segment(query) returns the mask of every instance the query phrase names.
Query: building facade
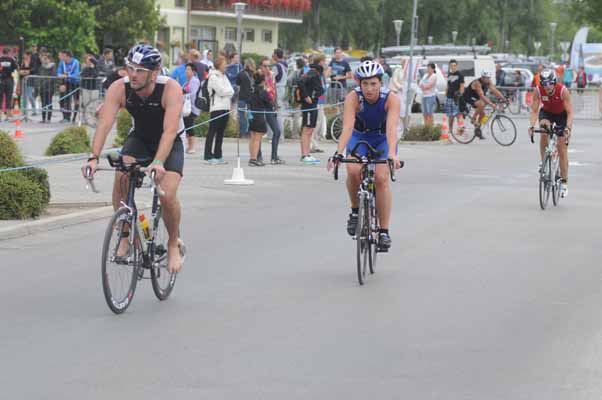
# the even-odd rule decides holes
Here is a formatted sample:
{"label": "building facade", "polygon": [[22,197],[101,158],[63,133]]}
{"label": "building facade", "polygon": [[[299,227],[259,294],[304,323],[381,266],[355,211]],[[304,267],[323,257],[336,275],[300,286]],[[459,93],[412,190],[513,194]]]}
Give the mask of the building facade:
{"label": "building facade", "polygon": [[[237,51],[237,22],[232,0],[158,0],[161,15],[165,17],[166,27],[158,32],[157,41],[163,43],[171,65],[190,43],[199,50],[211,49],[215,54],[218,50]],[[248,1],[242,24],[243,36],[242,53],[255,53],[269,56],[278,45],[278,32],[279,24],[286,23],[302,23],[303,12],[312,2],[297,1],[295,7],[291,7],[290,2],[280,2],[267,6],[254,1]]]}

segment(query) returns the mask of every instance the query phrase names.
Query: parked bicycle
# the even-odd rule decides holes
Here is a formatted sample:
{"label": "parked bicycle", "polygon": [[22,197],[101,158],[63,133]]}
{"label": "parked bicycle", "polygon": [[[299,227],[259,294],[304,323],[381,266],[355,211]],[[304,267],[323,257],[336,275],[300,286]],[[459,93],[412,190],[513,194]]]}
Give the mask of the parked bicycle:
{"label": "parked bicycle", "polygon": [[[153,194],[150,220],[136,208],[135,190],[141,188],[147,176],[146,171],[142,166],[152,160],[137,160],[133,163],[125,163],[122,157],[115,158],[107,157],[112,168],[98,168],[97,171],[120,171],[125,173],[122,184],[128,184],[127,199],[111,218],[104,237],[101,266],[101,277],[104,296],[108,307],[116,314],[123,313],[132,302],[138,281],[150,278],[154,293],[159,300],[166,300],[173,290],[176,280],[176,273],[168,272],[167,247],[167,230],[162,219],[162,209],[159,198],[165,194],[155,181],[154,170],[150,177],[150,185]],[[85,174],[89,188],[98,193],[89,166]],[[180,251],[184,261],[186,250],[183,241],[179,240]],[[149,276],[145,276],[145,271],[149,271]]]}
{"label": "parked bicycle", "polygon": [[[350,154],[354,158],[349,158],[341,160],[334,165],[334,179],[338,181],[338,171],[339,163],[354,163],[361,164],[361,183],[358,192],[359,205],[358,218],[358,222],[355,235],[353,238],[357,244],[357,273],[359,284],[363,286],[369,269],[370,274],[374,274],[377,256],[377,252],[387,252],[379,250],[378,244],[379,230],[379,225],[376,204],[376,189],[375,178],[376,164],[388,164],[390,171],[391,180],[395,182],[395,168],[392,160],[377,160],[383,151],[376,151],[367,141],[359,141],[354,147]],[[366,146],[368,150],[368,156],[360,156],[356,152],[360,145]],[[405,163],[401,161],[401,168]]]}
{"label": "parked bicycle", "polygon": [[517,135],[517,129],[512,119],[503,114],[508,106],[509,102],[501,102],[496,105],[495,111],[490,105],[485,108],[485,117],[479,122],[470,120],[473,113],[472,107],[466,103],[466,110],[463,114],[464,118],[463,125],[457,125],[451,133],[455,140],[462,144],[467,144],[472,142],[480,131],[482,133],[486,128],[497,143],[503,146],[510,146],[515,142]]}
{"label": "parked bicycle", "polygon": [[[549,202],[550,194],[552,194],[553,205],[558,206],[560,199],[560,186],[561,182],[560,169],[560,159],[557,147],[558,134],[563,132],[564,128],[553,124],[551,128],[543,127],[540,129],[535,129],[533,133],[544,133],[549,135],[549,141],[544,153],[544,157],[539,172],[539,201],[541,209],[545,210]],[[534,143],[534,138],[531,136],[531,142]]]}

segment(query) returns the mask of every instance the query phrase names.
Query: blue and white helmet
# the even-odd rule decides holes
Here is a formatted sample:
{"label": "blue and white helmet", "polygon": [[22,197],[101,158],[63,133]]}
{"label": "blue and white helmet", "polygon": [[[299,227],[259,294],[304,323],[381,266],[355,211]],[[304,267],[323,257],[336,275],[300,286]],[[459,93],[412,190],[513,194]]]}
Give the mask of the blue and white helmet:
{"label": "blue and white helmet", "polygon": [[384,69],[380,64],[370,60],[367,60],[360,64],[356,71],[356,76],[358,80],[368,79],[370,78],[377,77],[380,79],[384,74]]}
{"label": "blue and white helmet", "polygon": [[162,58],[160,52],[155,48],[149,45],[139,44],[130,49],[127,58],[128,62],[140,65],[150,70],[154,70],[160,67],[162,62]]}

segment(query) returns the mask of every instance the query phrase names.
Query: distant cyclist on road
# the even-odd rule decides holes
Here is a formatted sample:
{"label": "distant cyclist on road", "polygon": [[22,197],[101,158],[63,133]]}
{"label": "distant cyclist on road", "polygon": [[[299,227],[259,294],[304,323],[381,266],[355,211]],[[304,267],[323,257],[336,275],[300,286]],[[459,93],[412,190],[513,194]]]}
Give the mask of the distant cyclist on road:
{"label": "distant cyclist on road", "polygon": [[[568,146],[573,124],[573,112],[570,93],[562,83],[558,83],[555,75],[552,70],[543,70],[540,75],[540,81],[534,92],[530,121],[529,135],[533,137],[535,125],[538,119],[541,127],[545,127],[550,128],[552,123],[555,123],[558,128],[564,128],[558,135],[565,140],[558,140],[557,145],[560,162],[561,181],[560,190],[561,197],[567,197],[568,193]],[[540,140],[540,147],[541,159],[543,159],[548,142],[548,134],[542,134]]]}
{"label": "distant cyclist on road", "polygon": [[495,111],[496,105],[488,98],[487,94],[489,90],[501,100],[505,100],[504,96],[495,86],[491,81],[491,77],[490,72],[483,70],[480,78],[474,80],[467,86],[461,99],[461,111],[466,113],[466,108],[465,104],[469,104],[476,110],[471,118],[472,123],[476,126],[475,131],[475,135],[480,139],[484,139],[484,138],[480,129],[482,119],[485,115],[484,110],[486,105],[490,105]]}
{"label": "distant cyclist on road", "polygon": [[[360,140],[366,141],[378,151],[383,151],[379,159],[388,159],[393,161],[396,169],[400,167],[400,163],[397,157],[397,124],[399,119],[400,107],[398,96],[390,95],[390,90],[382,86],[383,67],[377,63],[369,60],[364,62],[358,67],[355,76],[361,84],[347,95],[344,102],[343,127],[337,150],[330,160],[335,163],[344,158],[345,148],[348,154]],[[391,245],[391,239],[389,233],[389,226],[392,203],[392,197],[389,184],[390,174],[388,165],[379,163],[376,167],[376,205],[378,213],[380,229],[378,243],[379,249],[388,249]],[[358,215],[359,207],[357,194],[361,181],[361,164],[347,164],[347,188],[351,203],[351,211],[347,225],[347,232],[351,235],[355,234],[358,221]],[[368,155],[368,149],[361,145],[356,152],[361,155]]]}
{"label": "distant cyclist on road", "polygon": [[[169,235],[168,246],[168,271],[177,273],[183,265],[178,245],[181,209],[176,194],[182,176],[184,159],[184,146],[178,133],[184,129],[182,114],[183,95],[180,85],[174,80],[165,76],[160,76],[161,56],[158,50],[148,45],[136,45],[129,52],[126,62],[127,76],[117,80],[109,87],[93,140],[92,153],[83,169],[90,167],[93,174],[97,167],[99,158],[109,132],[120,108],[126,108],[133,118],[134,122],[133,127],[121,150],[124,162],[131,163],[138,159],[152,158],[148,172],[155,171],[157,180],[166,193],[160,198],[164,213],[163,217]],[[117,172],[113,190],[113,206],[117,209],[126,196],[124,180],[128,178],[123,172]],[[128,243],[125,239],[120,245],[120,252],[126,253]]]}

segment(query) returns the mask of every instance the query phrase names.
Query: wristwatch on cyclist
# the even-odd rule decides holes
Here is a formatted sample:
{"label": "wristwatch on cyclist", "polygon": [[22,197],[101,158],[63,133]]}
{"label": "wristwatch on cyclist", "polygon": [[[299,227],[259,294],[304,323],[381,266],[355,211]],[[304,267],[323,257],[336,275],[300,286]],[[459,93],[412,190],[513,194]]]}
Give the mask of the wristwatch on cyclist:
{"label": "wristwatch on cyclist", "polygon": [[99,161],[99,157],[96,155],[92,153],[89,155],[89,159],[88,157],[87,162],[89,162],[93,160]]}

